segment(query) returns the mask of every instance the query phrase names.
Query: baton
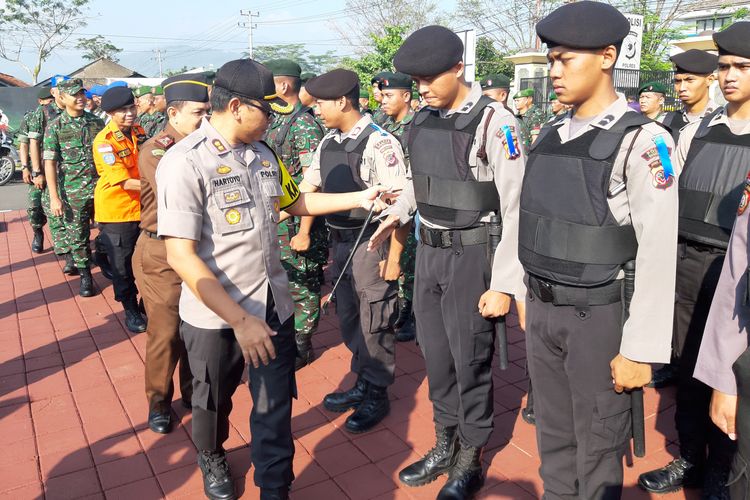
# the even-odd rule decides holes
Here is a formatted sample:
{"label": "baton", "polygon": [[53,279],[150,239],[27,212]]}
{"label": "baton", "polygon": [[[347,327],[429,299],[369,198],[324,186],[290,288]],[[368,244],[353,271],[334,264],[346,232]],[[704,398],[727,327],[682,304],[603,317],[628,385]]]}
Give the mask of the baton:
{"label": "baton", "polygon": [[[645,421],[643,391],[642,387],[630,391],[631,403],[631,411],[633,446],[633,452],[635,456],[640,458],[644,457],[646,452],[645,439]],[[630,260],[624,266],[624,291],[623,295],[624,317],[626,321],[629,316],[629,309],[634,292],[635,284],[635,260]]]}

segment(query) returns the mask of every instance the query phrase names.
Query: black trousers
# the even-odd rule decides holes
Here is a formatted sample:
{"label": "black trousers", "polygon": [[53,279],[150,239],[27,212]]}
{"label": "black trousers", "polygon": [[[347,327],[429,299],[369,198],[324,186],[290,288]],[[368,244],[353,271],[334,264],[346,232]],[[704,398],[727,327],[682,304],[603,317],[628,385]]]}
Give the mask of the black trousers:
{"label": "black trousers", "polygon": [[725,255],[723,250],[681,242],[678,246],[674,339],[675,353],[680,361],[679,365],[675,420],[680,442],[680,455],[693,464],[714,469],[714,474],[726,480],[735,448],[735,444],[711,422],[709,411],[712,388],[693,377],[695,367],[710,307],[719,278]]}
{"label": "black trousers", "polygon": [[[294,453],[294,446],[291,428],[292,397],[297,397],[294,370],[296,347],[292,316],[281,325],[275,310],[270,291],[265,319],[271,329],[278,333],[272,339],[277,357],[266,366],[262,365],[258,368],[248,367],[249,385],[253,403],[250,419],[251,445],[251,458],[254,469],[254,479],[256,486],[264,488],[277,488],[288,486],[294,479],[292,464]],[[185,344],[193,377],[192,413],[193,425],[193,440],[198,450],[220,450],[229,435],[229,415],[232,409],[232,396],[240,382],[245,364],[241,350],[231,329],[209,330],[195,327],[182,321],[180,332]]]}
{"label": "black trousers", "polygon": [[733,369],[737,381],[738,397],[738,405],[736,417],[737,449],[731,468],[731,474],[728,481],[731,500],[750,500],[750,349],[748,349],[734,362]]}
{"label": "black trousers", "polygon": [[[385,258],[385,245],[374,252],[367,252],[368,237],[363,237],[355,252],[352,262],[343,277],[336,291],[336,310],[344,343],[352,353],[351,369],[370,383],[382,387],[387,387],[393,383],[395,367],[395,336],[392,326],[395,322],[397,311],[397,281],[387,282],[380,277],[379,262]],[[333,275],[338,277],[348,256],[354,247],[357,231],[340,232],[332,229]]]}
{"label": "black trousers", "polygon": [[124,302],[137,299],[138,290],[136,286],[131,262],[137,240],[140,234],[139,222],[123,222],[119,223],[99,223],[100,231],[100,239],[105,248],[111,267],[115,301]]}
{"label": "black trousers", "polygon": [[559,306],[543,302],[529,290],[527,301],[527,352],[530,374],[535,393],[534,406],[538,446],[541,459],[540,475],[544,481],[544,499],[619,499],[622,491],[623,473],[622,457],[631,434],[630,395],[624,393],[619,395],[614,391],[609,363],[619,353],[621,337],[622,307],[620,302],[608,305],[583,307]]}
{"label": "black trousers", "polygon": [[468,446],[482,447],[487,443],[493,428],[493,385],[491,367],[494,348],[494,324],[482,317],[478,310],[479,298],[489,288],[491,275],[487,254],[487,246],[483,244],[467,246],[460,249],[431,247],[420,241],[417,248],[413,309],[415,314],[419,343],[425,359],[430,399],[432,403],[435,422],[444,426],[457,426],[461,441]]}

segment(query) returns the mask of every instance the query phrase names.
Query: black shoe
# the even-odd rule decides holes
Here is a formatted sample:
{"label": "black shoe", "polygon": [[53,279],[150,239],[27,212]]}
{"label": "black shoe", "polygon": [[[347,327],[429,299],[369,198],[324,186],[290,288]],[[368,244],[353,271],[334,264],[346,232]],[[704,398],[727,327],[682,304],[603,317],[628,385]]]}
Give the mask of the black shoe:
{"label": "black shoe", "polygon": [[328,411],[337,412],[344,412],[353,408],[357,408],[364,399],[369,383],[359,376],[354,387],[347,391],[343,392],[332,393],[325,396],[323,401],[323,405]]}
{"label": "black shoe", "polygon": [[455,465],[459,449],[457,434],[457,427],[443,427],[436,424],[436,445],[420,460],[406,467],[399,472],[399,478],[402,483],[413,487],[425,485],[432,482],[441,475],[448,472]]}
{"label": "black shoe", "polygon": [[260,488],[260,500],[287,500],[289,497],[289,487],[285,487],[281,488]]}
{"label": "black shoe", "polygon": [[83,268],[77,268],[80,275],[80,282],[79,295],[83,297],[90,297],[95,295],[94,285],[90,269],[87,267]]}
{"label": "black shoe", "polygon": [[466,500],[474,498],[475,494],[480,490],[484,483],[484,477],[482,467],[480,460],[481,448],[467,447],[462,445],[459,452],[456,464],[450,471],[448,480],[437,496],[437,500]]}
{"label": "black shoe", "polygon": [[300,369],[312,363],[315,357],[310,337],[306,337],[298,336],[296,340],[297,348],[297,352],[295,360],[295,371]]}
{"label": "black shoe", "polygon": [[706,471],[704,481],[702,487],[701,500],[730,500],[729,488],[727,486],[727,482],[729,478],[730,468],[730,464],[723,466],[713,461],[709,457],[709,464]]}
{"label": "black shoe", "polygon": [[405,325],[407,321],[411,318],[412,314],[412,302],[401,298],[400,297],[398,301],[399,307],[399,311],[398,316],[394,324],[395,329],[399,329]]}
{"label": "black shoe", "polygon": [[[409,342],[414,340],[416,336],[414,318],[413,314],[411,312],[411,303],[408,303],[408,314],[400,324],[396,333],[395,340],[399,342]],[[400,313],[398,321],[401,321],[401,315]]]}
{"label": "black shoe", "polygon": [[33,237],[31,248],[33,252],[38,254],[43,252],[44,240],[44,233],[42,228],[34,229],[34,239]]}
{"label": "black shoe", "polygon": [[677,380],[678,375],[676,367],[671,364],[668,364],[653,372],[652,379],[647,386],[653,388],[663,388],[674,384]]}
{"label": "black shoe", "polygon": [[638,480],[638,485],[645,490],[654,493],[664,493],[677,491],[684,487],[696,487],[702,485],[703,475],[702,470],[692,464],[683,458],[677,458],[664,467],[641,474]]}
{"label": "black shoe", "polygon": [[63,273],[67,275],[72,276],[78,275],[78,269],[75,265],[73,261],[72,256],[69,252],[65,254],[65,265],[63,269]]}
{"label": "black shoe", "polygon": [[168,434],[171,430],[171,414],[168,410],[165,412],[157,410],[149,412],[148,422],[149,428],[154,432],[162,434]]}
{"label": "black shoe", "polygon": [[204,492],[209,499],[214,500],[236,500],[234,485],[228,463],[227,464],[225,452],[201,451],[198,455],[198,464],[203,474]]}
{"label": "black shoe", "polygon": [[521,414],[523,420],[527,423],[531,425],[535,425],[536,423],[534,411],[533,407],[531,408],[527,407],[522,409]]}
{"label": "black shoe", "polygon": [[92,261],[99,267],[102,274],[107,280],[112,280],[112,273],[110,264],[106,253],[95,251],[92,257]]}
{"label": "black shoe", "polygon": [[127,329],[133,333],[140,333],[146,331],[146,322],[141,314],[136,299],[130,299],[123,302],[123,306],[125,311]]}
{"label": "black shoe", "polygon": [[357,408],[345,421],[345,430],[354,433],[363,433],[373,428],[387,416],[390,410],[390,405],[386,387],[381,387],[368,383],[368,389],[364,399]]}

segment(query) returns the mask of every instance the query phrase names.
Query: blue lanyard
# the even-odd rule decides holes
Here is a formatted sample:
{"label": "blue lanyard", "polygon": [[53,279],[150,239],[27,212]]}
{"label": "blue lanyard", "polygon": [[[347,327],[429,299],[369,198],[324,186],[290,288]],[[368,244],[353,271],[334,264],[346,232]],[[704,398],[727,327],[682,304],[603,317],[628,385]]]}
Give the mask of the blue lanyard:
{"label": "blue lanyard", "polygon": [[509,157],[513,158],[517,157],[519,154],[515,146],[514,138],[509,126],[507,125],[502,126],[502,130],[505,136],[508,149]]}
{"label": "blue lanyard", "polygon": [[665,176],[665,180],[668,180],[669,178],[674,176],[674,170],[667,145],[666,144],[663,137],[661,135],[653,138],[664,172]]}

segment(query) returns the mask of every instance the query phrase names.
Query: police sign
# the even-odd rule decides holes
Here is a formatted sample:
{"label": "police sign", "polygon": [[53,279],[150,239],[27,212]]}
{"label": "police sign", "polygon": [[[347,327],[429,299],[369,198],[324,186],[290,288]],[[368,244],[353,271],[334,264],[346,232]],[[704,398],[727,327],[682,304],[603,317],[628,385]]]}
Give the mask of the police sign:
{"label": "police sign", "polygon": [[643,16],[635,14],[627,14],[626,12],[625,16],[628,20],[630,24],[630,30],[623,42],[619,56],[614,69],[640,70],[640,66],[643,30]]}

